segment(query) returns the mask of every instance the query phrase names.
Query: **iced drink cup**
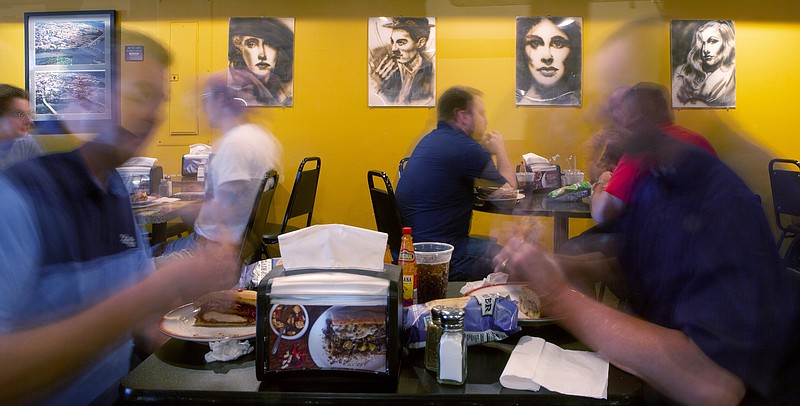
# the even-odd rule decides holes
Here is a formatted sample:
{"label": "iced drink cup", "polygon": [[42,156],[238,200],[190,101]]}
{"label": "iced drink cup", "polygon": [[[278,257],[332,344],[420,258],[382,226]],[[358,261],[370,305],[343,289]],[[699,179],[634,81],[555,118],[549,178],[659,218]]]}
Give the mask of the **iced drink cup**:
{"label": "iced drink cup", "polygon": [[454,247],[450,244],[434,242],[423,242],[414,244],[418,284],[418,303],[425,303],[432,300],[445,298],[446,294],[449,274],[449,265]]}

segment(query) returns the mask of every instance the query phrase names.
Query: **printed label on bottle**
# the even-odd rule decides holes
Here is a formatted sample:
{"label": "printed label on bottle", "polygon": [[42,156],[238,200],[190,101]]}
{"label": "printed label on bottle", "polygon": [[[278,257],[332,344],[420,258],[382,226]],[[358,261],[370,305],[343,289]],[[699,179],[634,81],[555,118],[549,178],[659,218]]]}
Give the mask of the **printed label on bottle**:
{"label": "printed label on bottle", "polygon": [[411,262],[415,261],[415,253],[407,250],[401,250],[398,256],[398,263],[407,262]]}
{"label": "printed label on bottle", "polygon": [[402,275],[403,285],[403,306],[409,306],[413,305],[417,303],[417,280],[416,275]]}

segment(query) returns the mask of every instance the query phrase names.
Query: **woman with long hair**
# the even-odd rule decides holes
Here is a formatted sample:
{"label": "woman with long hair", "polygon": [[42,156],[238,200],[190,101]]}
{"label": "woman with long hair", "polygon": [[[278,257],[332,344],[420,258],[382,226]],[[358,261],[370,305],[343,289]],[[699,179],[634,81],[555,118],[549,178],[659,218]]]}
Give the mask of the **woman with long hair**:
{"label": "woman with long hair", "polygon": [[713,20],[705,23],[696,30],[693,36],[693,45],[686,58],[686,62],[676,68],[673,80],[673,107],[735,107],[735,34],[732,22],[721,20]]}

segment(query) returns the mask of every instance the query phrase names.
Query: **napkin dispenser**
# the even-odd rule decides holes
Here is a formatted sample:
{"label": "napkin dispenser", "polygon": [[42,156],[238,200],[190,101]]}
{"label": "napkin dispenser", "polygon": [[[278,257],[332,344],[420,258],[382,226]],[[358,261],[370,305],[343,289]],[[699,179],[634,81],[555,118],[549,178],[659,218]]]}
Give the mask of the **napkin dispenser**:
{"label": "napkin dispenser", "polygon": [[300,269],[286,270],[281,266],[276,267],[262,279],[257,288],[256,363],[256,377],[262,384],[286,391],[359,391],[394,392],[397,386],[402,348],[402,293],[401,268],[387,263],[382,271],[359,269]]}
{"label": "napkin dispenser", "polygon": [[[527,164],[523,171],[520,165],[517,166],[517,174],[518,182],[522,183],[524,182],[526,191],[529,192],[540,190],[545,191],[556,189],[562,186],[562,179],[560,166],[556,164],[549,164],[545,165],[537,164]],[[522,177],[525,177],[524,181]]]}

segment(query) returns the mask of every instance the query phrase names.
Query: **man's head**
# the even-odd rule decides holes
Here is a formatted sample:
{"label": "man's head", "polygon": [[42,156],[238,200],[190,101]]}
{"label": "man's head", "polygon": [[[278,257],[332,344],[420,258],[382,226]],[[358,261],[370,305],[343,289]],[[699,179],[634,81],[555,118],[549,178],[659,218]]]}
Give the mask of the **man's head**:
{"label": "man's head", "polygon": [[407,63],[414,60],[425,47],[430,35],[430,25],[427,18],[413,18],[399,17],[393,19],[392,23],[383,26],[393,28],[390,39],[391,43],[392,58],[396,60],[400,63]]}
{"label": "man's head", "polygon": [[620,125],[630,130],[634,130],[638,128],[643,124],[656,125],[673,122],[673,118],[667,100],[667,92],[665,87],[658,84],[646,82],[640,82],[629,89],[623,94],[619,106],[619,115]]}
{"label": "man's head", "polygon": [[482,92],[474,88],[463,86],[456,86],[448,89],[440,96],[437,109],[438,116],[438,120],[445,121],[458,128],[468,135],[475,139],[480,139],[485,132],[488,122],[485,113],[485,107],[482,98]]}
{"label": "man's head", "polygon": [[235,69],[245,69],[263,80],[267,80],[271,74],[275,74],[281,82],[291,81],[293,70],[294,35],[287,25],[278,19],[274,18],[243,18],[235,17],[230,19],[229,26],[229,62],[231,67]]}
{"label": "man's head", "polygon": [[0,141],[9,140],[27,135],[30,131],[32,119],[28,93],[23,89],[7,84],[0,84]]}
{"label": "man's head", "polygon": [[215,128],[220,128],[224,122],[232,118],[237,118],[243,116],[246,110],[247,105],[245,101],[238,97],[238,91],[227,84],[227,77],[223,74],[217,74],[212,76],[207,80],[202,98],[204,111],[210,125]]}

